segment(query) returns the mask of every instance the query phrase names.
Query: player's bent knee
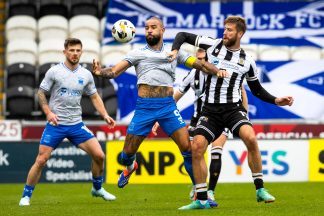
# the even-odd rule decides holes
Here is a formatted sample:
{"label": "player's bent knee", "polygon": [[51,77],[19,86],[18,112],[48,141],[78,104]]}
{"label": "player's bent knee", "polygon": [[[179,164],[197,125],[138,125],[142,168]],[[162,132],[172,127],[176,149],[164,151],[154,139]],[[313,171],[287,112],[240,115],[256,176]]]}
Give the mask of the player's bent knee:
{"label": "player's bent knee", "polygon": [[93,158],[96,162],[101,163],[103,163],[105,159],[105,154],[102,152],[93,156],[95,157]]}
{"label": "player's bent knee", "polygon": [[48,158],[44,157],[37,157],[36,161],[35,162],[36,165],[41,168],[45,167],[46,164],[48,160]]}
{"label": "player's bent knee", "polygon": [[192,155],[195,156],[193,155],[200,157],[198,156],[203,156],[205,152],[205,147],[203,143],[198,142],[194,142],[191,147],[192,151]]}
{"label": "player's bent knee", "polygon": [[257,142],[256,136],[252,135],[247,135],[249,136],[246,136],[244,140],[248,143],[251,144],[256,144]]}
{"label": "player's bent knee", "polygon": [[255,136],[248,136],[244,138],[244,143],[246,144],[247,148],[252,150],[253,149],[257,146],[257,140]]}

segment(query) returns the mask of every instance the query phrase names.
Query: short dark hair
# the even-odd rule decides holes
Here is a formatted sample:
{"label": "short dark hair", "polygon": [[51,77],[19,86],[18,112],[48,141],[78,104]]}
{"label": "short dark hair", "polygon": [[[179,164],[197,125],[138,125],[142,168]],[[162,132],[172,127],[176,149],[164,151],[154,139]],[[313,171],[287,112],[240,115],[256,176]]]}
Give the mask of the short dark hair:
{"label": "short dark hair", "polygon": [[246,25],[245,19],[239,16],[230,16],[226,18],[224,22],[224,25],[228,23],[232,23],[237,25],[236,26],[237,31],[242,31],[244,35],[244,32],[245,34],[247,28]]}
{"label": "short dark hair", "polygon": [[64,43],[64,48],[66,49],[71,45],[75,45],[80,44],[82,49],[82,43],[80,39],[74,38],[67,38]]}
{"label": "short dark hair", "polygon": [[197,54],[199,52],[200,53],[204,52],[205,54],[206,50],[202,48],[198,48],[197,50]]}

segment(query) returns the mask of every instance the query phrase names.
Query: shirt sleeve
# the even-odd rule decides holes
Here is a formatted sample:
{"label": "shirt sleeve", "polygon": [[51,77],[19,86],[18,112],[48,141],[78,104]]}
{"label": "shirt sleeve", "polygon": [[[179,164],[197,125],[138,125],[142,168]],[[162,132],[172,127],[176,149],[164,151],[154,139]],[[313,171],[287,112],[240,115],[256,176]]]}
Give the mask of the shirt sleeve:
{"label": "shirt sleeve", "polygon": [[214,45],[218,46],[217,45],[223,40],[221,39],[217,39],[205,36],[201,36],[201,35],[196,38],[195,46],[197,46],[201,48],[206,50],[210,47]]}
{"label": "shirt sleeve", "polygon": [[143,59],[143,55],[141,55],[141,53],[139,49],[134,49],[136,50],[132,50],[128,52],[124,59],[125,60],[127,61],[133,66],[137,65],[140,60]]}
{"label": "shirt sleeve", "polygon": [[191,86],[190,86],[193,81],[195,73],[194,74],[195,70],[196,69],[192,69],[188,74],[183,80],[179,88],[180,93],[184,94],[189,90]]}
{"label": "shirt sleeve", "polygon": [[50,91],[54,83],[55,79],[54,74],[55,74],[53,69],[51,67],[45,74],[45,76],[40,85],[40,88],[46,91]]}
{"label": "shirt sleeve", "polygon": [[185,63],[190,56],[189,54],[184,51],[180,49],[178,53],[177,59],[177,63],[180,64],[185,64]]}
{"label": "shirt sleeve", "polygon": [[87,85],[86,85],[84,90],[85,94],[89,96],[95,94],[97,91],[93,77],[90,71],[88,71],[88,81]]}
{"label": "shirt sleeve", "polygon": [[251,64],[250,62],[250,66],[249,69],[246,75],[246,80],[249,81],[253,81],[258,80],[258,74],[256,64],[254,60],[250,60]]}

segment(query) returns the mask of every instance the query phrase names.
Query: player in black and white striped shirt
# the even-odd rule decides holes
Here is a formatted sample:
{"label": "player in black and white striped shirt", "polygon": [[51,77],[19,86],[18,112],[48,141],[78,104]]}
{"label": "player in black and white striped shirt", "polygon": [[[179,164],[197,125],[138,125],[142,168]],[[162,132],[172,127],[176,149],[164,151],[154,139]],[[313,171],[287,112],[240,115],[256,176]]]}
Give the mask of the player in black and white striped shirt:
{"label": "player in black and white striped shirt", "polygon": [[230,16],[225,21],[223,39],[214,39],[183,32],[177,34],[170,55],[171,59],[175,58],[179,49],[184,42],[198,46],[206,50],[208,61],[219,68],[227,71],[230,77],[220,78],[213,76],[208,76],[206,80],[206,87],[205,102],[202,113],[195,130],[195,134],[192,146],[193,164],[197,196],[197,200],[188,205],[181,207],[182,210],[193,209],[209,208],[207,200],[207,185],[206,181],[207,173],[207,166],[204,158],[204,154],[209,144],[220,136],[224,128],[228,127],[235,136],[239,136],[247,146],[249,166],[251,170],[256,189],[257,201],[272,202],[276,199],[264,189],[263,184],[262,164],[261,157],[254,130],[241,101],[241,86],[245,77],[253,94],[264,101],[281,106],[287,105],[291,106],[293,102],[293,98],[289,96],[277,98],[271,95],[261,86],[257,76],[255,61],[240,48],[240,41],[246,30],[246,24],[243,18],[236,16]]}
{"label": "player in black and white striped shirt", "polygon": [[[202,108],[204,103],[202,98],[205,92],[205,86],[207,75],[199,70],[193,68],[184,79],[178,90],[175,91],[173,96],[176,102],[180,100],[184,94],[186,94],[190,88],[194,91],[195,95],[194,108],[194,113],[191,119],[188,129],[191,142],[193,140],[194,132],[196,126],[200,115],[201,115]],[[211,160],[209,168],[209,182],[207,194],[208,194],[208,199],[215,201],[214,193],[218,180],[221,170],[222,163],[221,161],[223,146],[224,146],[228,136],[229,131],[226,127],[222,133],[216,140],[211,143]],[[207,60],[205,49],[199,48],[196,53],[197,59],[202,60]],[[247,96],[243,86],[241,89],[242,91],[242,103],[245,109],[248,110],[248,105]],[[193,199],[195,195],[194,194],[194,189],[190,193],[190,198]]]}

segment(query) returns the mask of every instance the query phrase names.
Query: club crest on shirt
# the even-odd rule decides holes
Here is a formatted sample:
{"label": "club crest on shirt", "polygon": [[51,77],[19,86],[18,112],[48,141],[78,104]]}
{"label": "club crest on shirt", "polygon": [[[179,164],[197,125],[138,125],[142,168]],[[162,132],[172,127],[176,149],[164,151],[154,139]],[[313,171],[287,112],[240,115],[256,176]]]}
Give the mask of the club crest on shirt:
{"label": "club crest on shirt", "polygon": [[219,63],[219,59],[214,57],[211,58],[211,63],[215,64],[213,65],[218,65]]}
{"label": "club crest on shirt", "polygon": [[237,63],[241,66],[244,66],[245,61],[244,58],[239,58],[239,62]]}
{"label": "club crest on shirt", "polygon": [[84,79],[82,77],[78,77],[78,84],[83,85],[84,83]]}

